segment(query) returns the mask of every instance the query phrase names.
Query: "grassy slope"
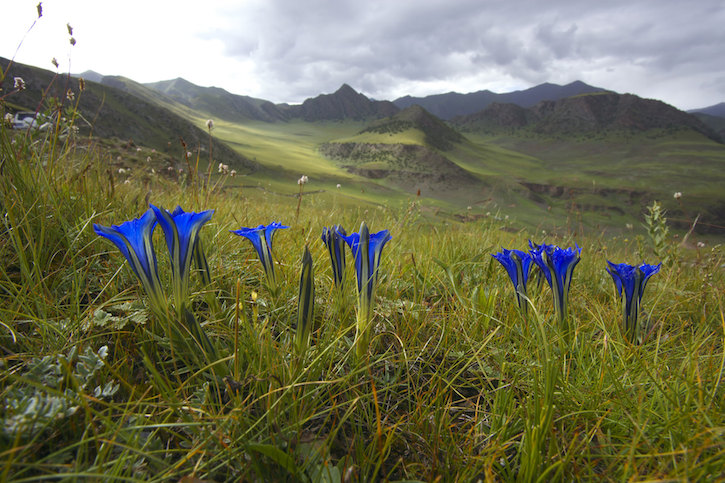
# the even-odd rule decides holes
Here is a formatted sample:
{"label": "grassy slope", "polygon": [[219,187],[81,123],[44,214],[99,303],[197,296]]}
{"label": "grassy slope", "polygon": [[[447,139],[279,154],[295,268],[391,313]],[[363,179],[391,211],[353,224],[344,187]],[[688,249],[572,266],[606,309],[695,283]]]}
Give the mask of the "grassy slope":
{"label": "grassy slope", "polygon": [[[682,220],[683,226],[699,213],[701,223],[722,225],[724,220],[725,194],[725,147],[693,132],[673,133],[646,133],[635,136],[612,136],[602,139],[578,139],[565,141],[542,138],[526,138],[505,136],[472,138],[520,153],[526,153],[539,159],[537,163],[519,164],[509,161],[498,168],[519,180],[574,189],[570,194],[554,199],[548,197],[545,201],[555,205],[567,202],[588,207],[587,215],[603,225],[631,223],[652,200],[660,200],[673,217]],[[685,199],[680,203],[673,199],[673,192],[685,193]]]}

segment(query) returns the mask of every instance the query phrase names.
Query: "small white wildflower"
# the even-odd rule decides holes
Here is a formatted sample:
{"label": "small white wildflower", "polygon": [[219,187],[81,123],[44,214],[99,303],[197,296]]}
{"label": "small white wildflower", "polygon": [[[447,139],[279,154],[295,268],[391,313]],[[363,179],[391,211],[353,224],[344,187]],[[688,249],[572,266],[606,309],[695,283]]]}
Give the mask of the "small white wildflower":
{"label": "small white wildflower", "polygon": [[704,242],[699,241],[698,243],[697,241],[697,248],[700,249],[705,248],[705,246],[706,246]]}
{"label": "small white wildflower", "polygon": [[142,148],[141,147],[137,147],[136,150],[137,152],[141,152],[142,150]]}
{"label": "small white wildflower", "polygon": [[151,162],[151,157],[149,156],[147,156],[146,160],[147,162]]}
{"label": "small white wildflower", "polygon": [[124,168],[119,168],[118,170],[118,174],[124,174],[128,171]]}
{"label": "small white wildflower", "polygon": [[306,175],[302,175],[300,179],[298,181],[298,185],[302,185],[307,184],[309,180],[307,176]]}
{"label": "small white wildflower", "polygon": [[4,117],[4,121],[7,123],[12,123],[13,119],[14,119],[12,114],[8,113],[6,113]]}
{"label": "small white wildflower", "polygon": [[116,159],[117,161],[121,161],[121,159],[122,159],[120,155],[118,155]]}
{"label": "small white wildflower", "polygon": [[212,119],[208,119],[206,122],[206,126],[208,130],[212,130],[214,127],[214,122]]}
{"label": "small white wildflower", "polygon": [[151,174],[156,174],[156,172],[154,168],[151,168]]}
{"label": "small white wildflower", "polygon": [[25,82],[22,77],[14,77],[14,88],[20,90],[20,91],[25,90],[26,86]]}
{"label": "small white wildflower", "polygon": [[191,151],[187,151],[186,156],[189,158],[191,158],[193,154],[192,153]]}
{"label": "small white wildflower", "polygon": [[504,219],[507,220],[509,219],[509,215],[505,215]]}
{"label": "small white wildflower", "polygon": [[673,196],[674,198],[674,199],[678,200],[682,197],[682,193],[680,192],[675,192]]}
{"label": "small white wildflower", "polygon": [[218,172],[223,174],[227,174],[229,171],[229,166],[225,164],[221,163],[219,163],[218,168]]}
{"label": "small white wildflower", "polygon": [[338,190],[341,189],[341,184],[338,183],[336,186],[336,187]]}
{"label": "small white wildflower", "polygon": [[468,205],[470,206],[467,206],[467,210],[470,211],[472,210],[472,206]]}
{"label": "small white wildflower", "polygon": [[75,98],[75,93],[70,89],[68,89],[66,93],[66,97],[69,101],[73,101]]}
{"label": "small white wildflower", "polygon": [[125,185],[130,185],[131,183],[132,182],[128,179],[127,178],[124,182]]}
{"label": "small white wildflower", "polygon": [[486,211],[486,216],[490,216],[491,214],[491,213],[489,210],[487,213]]}
{"label": "small white wildflower", "polygon": [[237,171],[233,169],[229,172],[229,174],[231,177],[235,177],[237,173]]}
{"label": "small white wildflower", "polygon": [[632,230],[633,228],[633,224],[629,223],[625,223],[627,224],[625,225],[627,229]]}

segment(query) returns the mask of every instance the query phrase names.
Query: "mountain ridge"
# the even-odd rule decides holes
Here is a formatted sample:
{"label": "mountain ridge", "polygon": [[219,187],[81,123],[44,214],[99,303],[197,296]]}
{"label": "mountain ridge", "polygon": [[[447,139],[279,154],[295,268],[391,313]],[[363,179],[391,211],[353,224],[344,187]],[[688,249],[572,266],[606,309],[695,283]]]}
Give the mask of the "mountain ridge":
{"label": "mountain ridge", "polygon": [[641,98],[632,94],[620,94],[609,92],[600,92],[569,97],[553,101],[545,100],[529,108],[525,108],[512,104],[495,103],[482,110],[470,115],[456,117],[450,122],[462,129],[485,132],[508,132],[527,129],[533,133],[551,135],[573,135],[614,132],[642,132],[658,129],[690,129],[701,134],[718,143],[723,143],[722,136],[693,115],[683,112],[661,101]]}
{"label": "mountain ridge", "polygon": [[565,85],[545,83],[527,89],[498,94],[488,90],[477,91],[465,94],[455,92],[419,97],[404,96],[393,101],[396,106],[404,108],[414,104],[420,105],[431,113],[445,120],[449,120],[455,117],[474,113],[484,109],[489,105],[496,102],[501,103],[509,103],[524,107],[530,107],[544,100],[555,100],[581,94],[597,92],[612,92],[605,89],[588,85],[580,81],[575,81]]}
{"label": "mountain ridge", "polygon": [[721,117],[725,118],[725,102],[720,102],[720,103],[713,105],[701,108],[689,110],[686,112],[694,114],[706,114],[712,116]]}

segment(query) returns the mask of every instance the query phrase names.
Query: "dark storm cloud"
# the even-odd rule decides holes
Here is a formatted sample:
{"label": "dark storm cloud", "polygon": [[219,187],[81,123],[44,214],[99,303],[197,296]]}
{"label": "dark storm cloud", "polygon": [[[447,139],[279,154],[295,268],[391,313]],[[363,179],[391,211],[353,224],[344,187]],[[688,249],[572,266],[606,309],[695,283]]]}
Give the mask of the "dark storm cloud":
{"label": "dark storm cloud", "polygon": [[243,4],[227,11],[228,27],[215,28],[214,36],[223,39],[228,55],[256,63],[258,79],[273,100],[299,101],[322,92],[332,92],[344,82],[376,98],[389,98],[401,86],[480,85],[475,89],[484,89],[492,79],[507,79],[511,84],[530,85],[547,81],[569,82],[578,79],[594,84],[614,81],[616,75],[630,76],[631,91],[650,86],[659,79],[669,83],[678,76],[708,84],[725,73],[722,47],[725,43],[725,15],[721,0],[691,2],[669,1],[628,1],[590,2],[570,0],[541,1],[443,1],[335,0],[291,1],[274,0]]}

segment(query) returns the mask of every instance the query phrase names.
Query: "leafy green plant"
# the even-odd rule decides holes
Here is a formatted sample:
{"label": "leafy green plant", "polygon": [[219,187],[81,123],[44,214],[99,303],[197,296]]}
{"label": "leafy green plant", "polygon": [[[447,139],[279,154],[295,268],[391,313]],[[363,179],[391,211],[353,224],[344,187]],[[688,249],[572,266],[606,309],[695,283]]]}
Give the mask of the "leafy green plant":
{"label": "leafy green plant", "polygon": [[655,201],[647,207],[647,212],[644,216],[645,221],[644,225],[647,231],[654,254],[659,259],[666,265],[671,260],[671,253],[669,245],[669,228],[667,225],[666,211],[664,210],[659,202]]}

